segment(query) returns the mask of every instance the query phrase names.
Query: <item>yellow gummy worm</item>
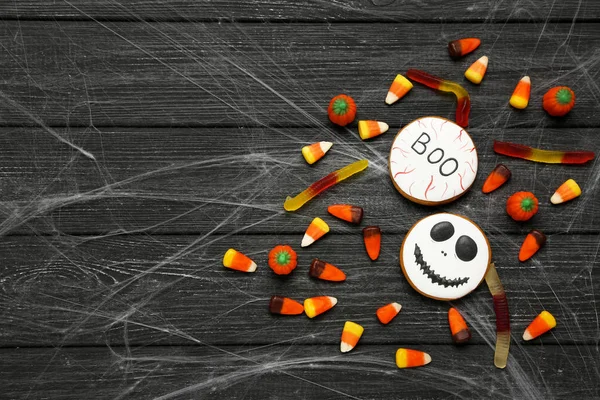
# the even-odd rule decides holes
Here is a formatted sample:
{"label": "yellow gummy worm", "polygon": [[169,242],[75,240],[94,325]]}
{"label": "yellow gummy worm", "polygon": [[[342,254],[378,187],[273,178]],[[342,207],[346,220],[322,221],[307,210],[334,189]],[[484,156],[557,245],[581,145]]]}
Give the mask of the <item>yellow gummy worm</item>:
{"label": "yellow gummy worm", "polygon": [[510,344],[510,325],[508,304],[505,292],[499,277],[494,263],[490,263],[485,279],[489,289],[493,297],[495,314],[496,314],[496,331],[497,335],[495,348],[494,363],[497,368],[506,368]]}
{"label": "yellow gummy worm", "polygon": [[334,171],[312,184],[306,189],[293,198],[288,196],[284,203],[284,209],[287,211],[296,211],[314,197],[330,187],[367,168],[368,166],[368,160],[364,159],[350,164],[338,170]]}

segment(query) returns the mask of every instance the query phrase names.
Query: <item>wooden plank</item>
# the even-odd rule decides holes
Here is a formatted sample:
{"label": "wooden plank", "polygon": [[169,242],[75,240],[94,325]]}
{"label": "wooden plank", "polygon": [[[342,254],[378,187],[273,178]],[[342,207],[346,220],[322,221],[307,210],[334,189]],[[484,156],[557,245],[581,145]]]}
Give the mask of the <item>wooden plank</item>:
{"label": "wooden plank", "polygon": [[[6,21],[0,28],[0,35],[6,56],[0,59],[4,88],[0,94],[0,124],[6,126],[79,126],[91,128],[105,126],[310,126],[316,129],[333,130],[324,113],[331,97],[342,91],[356,98],[360,118],[384,119],[394,127],[424,115],[439,115],[454,118],[455,101],[452,95],[443,95],[418,85],[402,101],[388,108],[383,101],[394,75],[415,67],[464,83],[471,93],[472,101],[471,127],[502,130],[511,127],[600,127],[600,114],[595,111],[598,106],[599,46],[598,23],[480,24],[321,24],[317,23],[293,24],[135,23],[40,21]],[[548,88],[559,84],[568,84],[577,93],[577,105],[568,118],[558,120],[548,117],[541,109],[541,97]],[[459,61],[450,61],[445,45],[450,38],[478,35],[484,43],[476,53]],[[533,82],[532,102],[526,111],[519,113],[507,104],[518,79],[529,73]],[[484,53],[490,57],[490,68],[483,84],[477,87],[465,81],[463,74],[468,65]]]}
{"label": "wooden plank", "polygon": [[430,20],[443,22],[454,21],[499,21],[499,22],[560,20],[569,21],[583,19],[589,20],[600,17],[600,6],[594,1],[581,2],[574,0],[567,0],[559,3],[542,0],[523,2],[512,0],[497,3],[491,2],[474,3],[466,0],[459,0],[449,3],[442,0],[432,0],[425,3],[419,2],[354,0],[339,2],[273,0],[266,2],[254,2],[223,0],[217,0],[206,2],[183,0],[164,2],[156,0],[137,2],[78,0],[59,2],[44,0],[42,1],[22,1],[18,3],[6,3],[0,6],[0,14],[5,18],[34,19],[47,18],[72,18],[97,19],[201,21],[211,20],[228,21],[304,21],[308,20],[339,21],[417,21]]}
{"label": "wooden plank", "polygon": [[[364,338],[365,344],[451,344],[446,315],[450,303],[428,299],[415,292],[405,280],[397,261],[403,235],[384,234],[381,259],[373,263],[366,257],[359,228],[351,235],[328,235],[308,248],[300,248],[301,235],[189,236],[122,236],[101,238],[55,237],[5,237],[0,244],[3,266],[0,276],[0,313],[2,320],[0,346],[36,346],[119,345],[272,344],[277,343],[336,344],[344,321],[352,320],[364,325],[368,333]],[[498,270],[508,295],[515,347],[528,323],[544,308],[554,313],[559,327],[535,342],[547,344],[595,344],[600,336],[597,294],[600,290],[600,268],[598,264],[598,235],[551,235],[545,247],[528,263],[519,263],[516,256],[523,236],[493,234],[490,239]],[[451,303],[463,312],[473,332],[473,342],[482,344],[495,341],[495,319],[491,297],[483,283],[473,294]],[[267,311],[269,297],[275,293],[300,300],[317,295],[334,295],[340,302],[330,312],[316,318],[272,316]],[[278,243],[290,243],[298,251],[299,265],[290,277],[276,277],[266,265],[268,251]],[[348,280],[338,284],[312,279],[307,273],[310,262],[315,256],[336,265],[347,273]],[[221,265],[223,255],[230,246],[251,256],[260,266],[255,274],[245,274],[226,269]],[[380,325],[375,316],[376,308],[393,301],[403,304],[402,314],[388,326]]]}
{"label": "wooden plank", "polygon": [[[43,130],[36,128],[4,128],[0,130],[0,145],[4,152],[0,160],[0,189],[2,193],[0,234],[80,234],[89,235],[113,233],[182,233],[235,232],[256,233],[303,232],[311,219],[318,215],[325,218],[336,232],[354,232],[350,226],[333,218],[326,212],[327,205],[346,202],[363,206],[366,214],[364,223],[380,225],[385,232],[404,233],[419,219],[437,210],[464,214],[477,222],[489,233],[525,233],[534,227],[548,233],[599,232],[600,205],[595,199],[598,194],[599,164],[594,162],[583,166],[546,165],[495,155],[492,149],[493,139],[507,140],[544,148],[599,150],[597,129],[475,129],[469,130],[479,150],[479,175],[471,191],[454,203],[436,209],[417,205],[403,198],[395,189],[387,171],[389,149],[398,127],[392,126],[392,131],[369,142],[362,142],[355,133],[329,133],[308,128],[264,129],[229,128],[199,129],[56,129],[59,134],[95,155],[96,164]],[[289,195],[295,195],[326,174],[360,158],[368,158],[372,164],[366,171],[328,190],[295,213],[285,213],[282,202]],[[504,212],[506,197],[519,190],[532,190],[540,200],[540,213],[527,223],[517,224]],[[513,169],[512,181],[496,192],[485,196],[479,191],[487,175],[499,161]],[[559,207],[549,203],[549,198],[557,187],[568,178],[574,178],[583,188],[583,196]],[[328,155],[313,166],[308,166],[300,154],[301,146],[319,140],[332,140],[335,144]]]}
{"label": "wooden plank", "polygon": [[171,399],[198,398],[256,399],[277,393],[277,398],[298,399],[318,398],[324,400],[345,398],[370,399],[401,398],[405,399],[462,398],[517,398],[540,399],[577,397],[587,399],[600,397],[600,385],[597,379],[600,355],[596,346],[541,346],[533,345],[513,347],[507,370],[497,370],[492,363],[492,349],[485,345],[470,345],[459,349],[452,346],[415,346],[432,354],[433,361],[429,366],[417,369],[398,370],[393,362],[397,345],[372,346],[360,344],[351,354],[340,354],[338,346],[291,346],[206,348],[201,346],[120,348],[1,349],[0,375],[4,383],[3,395],[9,398],[52,398],[71,399],[122,398],[126,397]]}

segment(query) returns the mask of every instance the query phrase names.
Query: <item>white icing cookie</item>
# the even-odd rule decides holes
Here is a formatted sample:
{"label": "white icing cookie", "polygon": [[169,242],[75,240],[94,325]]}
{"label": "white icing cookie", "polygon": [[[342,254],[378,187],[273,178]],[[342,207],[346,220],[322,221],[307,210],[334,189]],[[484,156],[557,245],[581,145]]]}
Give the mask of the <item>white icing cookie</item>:
{"label": "white icing cookie", "polygon": [[436,205],[451,202],[466,192],[474,182],[477,173],[478,163],[477,151],[471,138],[463,128],[451,121],[440,117],[423,117],[410,123],[400,130],[392,144],[389,162],[390,174],[395,186],[403,196],[415,202],[427,205]]}
{"label": "white icing cookie", "polygon": [[427,217],[417,222],[406,235],[400,250],[400,263],[405,276],[413,288],[425,296],[440,300],[451,300],[461,298],[475,289],[484,278],[488,267],[491,261],[491,251],[489,243],[485,235],[477,225],[467,218],[453,214],[445,213],[439,213]]}

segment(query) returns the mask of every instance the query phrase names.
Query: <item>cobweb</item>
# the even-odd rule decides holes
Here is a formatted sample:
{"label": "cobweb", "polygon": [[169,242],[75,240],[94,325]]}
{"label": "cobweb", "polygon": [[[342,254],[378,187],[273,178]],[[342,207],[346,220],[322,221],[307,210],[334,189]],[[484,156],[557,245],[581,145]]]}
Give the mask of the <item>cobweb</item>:
{"label": "cobweb", "polygon": [[[428,2],[376,2],[365,8],[338,2],[315,2],[315,10],[333,10],[333,15],[349,16],[350,24],[311,14],[312,23],[275,14],[244,20],[233,10],[222,11],[216,6],[196,9],[111,2],[102,12],[85,3],[63,1],[66,16],[35,21],[22,16],[3,21],[2,63],[6,74],[0,93],[3,155],[0,165],[2,251],[4,266],[0,275],[3,349],[15,369],[8,387],[9,398],[37,398],[74,391],[75,398],[96,395],[108,398],[430,398],[434,397],[551,398],[598,396],[600,323],[598,317],[598,185],[600,170],[596,161],[581,168],[541,165],[496,157],[490,147],[495,138],[539,147],[598,150],[598,121],[600,57],[597,24],[585,22],[585,2],[563,15],[556,3],[544,2],[542,14],[533,3],[516,2],[509,13],[492,6],[473,24],[420,19],[416,10]],[[327,121],[326,106],[333,95],[344,92],[355,97],[360,117],[388,121],[393,132],[417,117],[434,114],[454,119],[454,99],[418,86],[394,107],[382,102],[394,75],[413,67],[462,82],[462,73],[473,59],[449,62],[444,48],[449,39],[480,36],[491,67],[481,87],[468,86],[474,103],[469,131],[480,151],[480,173],[473,190],[458,201],[438,210],[467,215],[487,233],[511,305],[513,329],[512,353],[505,372],[492,367],[495,327],[492,303],[485,287],[452,304],[463,312],[473,332],[473,344],[457,350],[450,342],[445,319],[448,304],[422,298],[407,284],[398,267],[398,250],[406,230],[433,210],[407,202],[394,189],[387,170],[392,131],[372,141],[361,141],[354,128],[336,128]],[[366,223],[382,226],[384,241],[380,261],[369,264],[363,254],[360,229],[333,220],[329,236],[299,254],[302,263],[290,278],[275,279],[265,262],[268,251],[279,242],[297,246],[308,223],[332,202],[359,204],[366,209]],[[503,214],[504,201],[511,191],[531,190],[546,198],[565,179],[573,177],[583,186],[585,195],[563,208],[542,204],[536,225],[516,225]],[[364,157],[371,163],[367,171],[328,191],[294,214],[283,211],[283,200],[331,171]],[[267,313],[268,299],[274,293],[300,299],[317,295],[336,295],[340,305],[321,318],[275,318]],[[541,110],[539,99],[548,88],[566,83],[576,91],[578,106],[566,121],[551,121]],[[348,272],[349,280],[340,286],[311,280],[304,274],[312,257],[326,258]],[[559,327],[533,344],[522,344],[520,336],[527,323],[545,307],[557,317]],[[548,235],[547,249],[525,265],[514,261],[524,234],[534,226]],[[499,162],[509,163],[514,175],[509,187],[487,197],[478,192],[485,175]],[[392,356],[397,348],[407,346],[431,353],[433,364],[413,371],[397,370]],[[259,262],[259,271],[251,276],[224,270],[221,256],[231,246]],[[340,355],[337,341],[347,318],[366,326],[365,336],[352,354]],[[508,97],[521,75],[533,77],[532,105],[521,114],[508,106]],[[331,152],[314,166],[306,166],[299,148],[319,140],[335,142]],[[384,328],[373,317],[377,307],[396,300],[405,308],[395,322]]]}

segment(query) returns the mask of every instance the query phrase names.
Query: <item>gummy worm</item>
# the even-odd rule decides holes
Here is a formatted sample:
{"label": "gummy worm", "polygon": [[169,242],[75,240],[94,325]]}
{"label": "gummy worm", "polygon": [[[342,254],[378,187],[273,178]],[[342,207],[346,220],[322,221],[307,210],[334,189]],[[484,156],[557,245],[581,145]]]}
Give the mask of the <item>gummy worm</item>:
{"label": "gummy worm", "polygon": [[544,150],[507,142],[494,141],[494,150],[496,153],[512,157],[524,159],[537,162],[556,164],[582,164],[594,159],[595,155],[594,152],[588,151],[558,151]]}
{"label": "gummy worm", "polygon": [[489,289],[493,297],[494,309],[496,316],[496,343],[495,348],[494,363],[497,368],[505,368],[506,366],[509,353],[510,341],[510,327],[508,303],[505,292],[499,277],[494,263],[490,263],[485,279]]}
{"label": "gummy worm", "polygon": [[412,80],[439,91],[447,92],[451,92],[455,94],[457,99],[456,118],[456,123],[462,127],[467,127],[471,105],[469,93],[462,86],[455,82],[447,80],[437,77],[416,69],[409,69],[407,72],[407,77]]}
{"label": "gummy worm", "polygon": [[368,160],[364,159],[350,164],[338,170],[334,171],[312,184],[306,189],[293,198],[288,196],[284,203],[284,209],[287,211],[296,211],[310,200],[330,187],[344,180],[357,173],[362,171],[368,167]]}

